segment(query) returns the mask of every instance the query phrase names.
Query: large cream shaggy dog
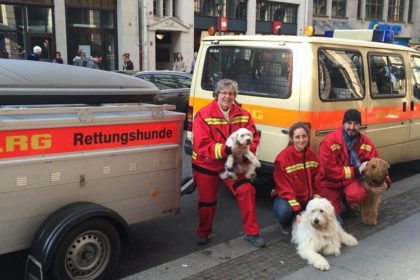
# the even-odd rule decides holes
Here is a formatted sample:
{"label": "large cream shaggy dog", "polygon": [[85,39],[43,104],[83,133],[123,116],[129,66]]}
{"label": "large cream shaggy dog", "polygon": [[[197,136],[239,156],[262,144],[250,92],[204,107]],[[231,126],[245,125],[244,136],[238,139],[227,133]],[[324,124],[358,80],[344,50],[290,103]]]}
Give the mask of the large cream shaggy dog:
{"label": "large cream shaggy dog", "polygon": [[340,255],[341,244],[348,246],[356,246],[358,242],[355,237],[345,232],[336,219],[334,209],[331,203],[326,198],[313,198],[308,204],[305,211],[296,217],[293,225],[292,234],[292,242],[297,245],[297,252],[302,258],[306,260],[316,268],[325,271],[331,269],[327,259],[322,255]]}
{"label": "large cream shaggy dog", "polygon": [[[255,169],[261,166],[259,161],[254,154],[250,151],[249,147],[253,142],[253,133],[245,128],[240,128],[231,134],[226,141],[226,145],[230,147],[237,146],[242,146],[247,147],[246,151],[244,154],[237,156],[229,155],[225,163],[225,171],[219,174],[221,179],[237,179],[237,174],[245,173],[245,177],[249,179],[255,177],[256,175]],[[250,161],[245,162],[244,157]]]}

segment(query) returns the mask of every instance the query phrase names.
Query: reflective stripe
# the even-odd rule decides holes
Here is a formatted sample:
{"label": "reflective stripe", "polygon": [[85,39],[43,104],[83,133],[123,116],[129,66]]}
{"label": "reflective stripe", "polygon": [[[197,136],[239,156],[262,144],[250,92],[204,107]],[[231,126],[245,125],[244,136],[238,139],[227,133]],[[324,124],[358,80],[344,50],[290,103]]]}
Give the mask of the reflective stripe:
{"label": "reflective stripe", "polygon": [[229,123],[225,120],[227,119],[221,118],[205,118],[204,121],[209,125],[214,125],[227,124]]}
{"label": "reflective stripe", "polygon": [[367,144],[362,144],[360,148],[361,150],[365,150],[369,152],[373,151],[372,150],[372,146],[371,146]]}
{"label": "reflective stripe", "polygon": [[345,179],[350,179],[351,177],[351,170],[349,166],[344,166]]}
{"label": "reflective stripe", "polygon": [[338,144],[334,144],[330,146],[331,151],[334,151],[342,149],[340,148],[342,147]]}
{"label": "reflective stripe", "polygon": [[247,116],[237,116],[233,118],[231,123],[233,124],[236,123],[247,123],[249,121],[249,117]]}
{"label": "reflective stripe", "polygon": [[318,166],[318,162],[314,161],[309,161],[305,163],[306,164],[301,163],[294,165],[286,167],[286,172],[289,173],[295,172],[297,171],[305,168],[305,164],[307,168],[316,168]]}
{"label": "reflective stripe", "polygon": [[192,159],[197,159],[197,154],[194,150],[192,153]]}
{"label": "reflective stripe", "polygon": [[222,144],[218,143],[216,143],[214,150],[215,148],[215,158],[218,159],[222,159],[222,153],[221,148],[222,150]]}
{"label": "reflective stripe", "polygon": [[295,200],[288,200],[288,202],[291,207],[298,206],[300,205],[299,202],[298,202]]}

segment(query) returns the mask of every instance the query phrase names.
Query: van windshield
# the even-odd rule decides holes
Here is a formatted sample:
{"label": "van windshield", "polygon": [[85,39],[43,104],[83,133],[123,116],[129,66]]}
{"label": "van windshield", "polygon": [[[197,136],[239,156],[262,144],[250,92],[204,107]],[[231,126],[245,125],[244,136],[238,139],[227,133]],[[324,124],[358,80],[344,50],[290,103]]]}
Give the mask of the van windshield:
{"label": "van windshield", "polygon": [[275,49],[244,47],[220,46],[211,47],[207,50],[201,85],[203,89],[212,91],[216,83],[220,80],[226,78],[232,79],[238,82],[239,88],[239,94],[246,95],[253,95],[276,98],[289,98],[291,88],[292,58],[292,54],[290,50],[286,49]]}

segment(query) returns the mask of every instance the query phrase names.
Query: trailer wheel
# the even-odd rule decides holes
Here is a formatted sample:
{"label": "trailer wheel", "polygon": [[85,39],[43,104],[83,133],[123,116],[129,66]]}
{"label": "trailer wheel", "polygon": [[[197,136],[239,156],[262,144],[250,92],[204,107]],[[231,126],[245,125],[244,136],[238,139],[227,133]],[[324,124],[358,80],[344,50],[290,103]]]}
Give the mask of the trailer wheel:
{"label": "trailer wheel", "polygon": [[120,237],[114,226],[104,219],[91,219],[81,223],[69,231],[59,243],[57,246],[52,265],[52,273],[53,279],[89,280],[98,279],[102,279],[111,273],[117,264],[120,252]]}

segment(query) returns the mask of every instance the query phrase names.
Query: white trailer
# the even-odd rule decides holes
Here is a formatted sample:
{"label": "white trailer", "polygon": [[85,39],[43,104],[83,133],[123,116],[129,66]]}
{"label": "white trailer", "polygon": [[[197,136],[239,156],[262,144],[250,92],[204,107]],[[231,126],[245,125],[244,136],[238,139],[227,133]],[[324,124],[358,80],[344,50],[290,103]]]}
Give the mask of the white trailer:
{"label": "white trailer", "polygon": [[[30,247],[25,273],[26,279],[102,279],[111,273],[118,260],[121,242],[127,235],[128,225],[179,212],[182,169],[182,143],[184,114],[165,110],[174,106],[133,103],[101,103],[100,88],[91,87],[86,91],[91,93],[87,99],[95,101],[96,105],[84,105],[72,95],[71,86],[77,88],[77,84],[67,85],[64,98],[57,97],[61,92],[55,87],[56,93],[42,100],[50,105],[34,104],[17,105],[19,97],[23,100],[29,95],[32,101],[37,100],[36,89],[30,90],[30,82],[25,89],[17,88],[15,97],[6,96],[7,104],[0,107],[0,254],[6,253]],[[119,74],[96,70],[78,69],[72,78],[71,73],[77,67],[67,66],[65,70],[67,78],[85,80],[100,75],[110,93],[111,79],[116,79],[115,92],[108,95],[108,101],[115,101],[119,91],[124,91],[122,84],[130,84],[129,95],[130,102],[136,98],[134,87],[138,86],[137,96],[140,102],[142,93],[147,96],[158,91],[149,83]],[[39,62],[44,71],[52,79],[60,68],[53,66],[51,73],[49,64]],[[76,100],[77,104],[56,105],[54,100]],[[3,84],[0,89],[0,100],[2,100],[2,90],[14,91]],[[37,80],[32,75],[24,79]],[[79,86],[77,95],[82,96]],[[48,90],[47,81],[43,88]],[[30,67],[38,67],[31,62]],[[1,73],[3,60],[0,64]]]}

